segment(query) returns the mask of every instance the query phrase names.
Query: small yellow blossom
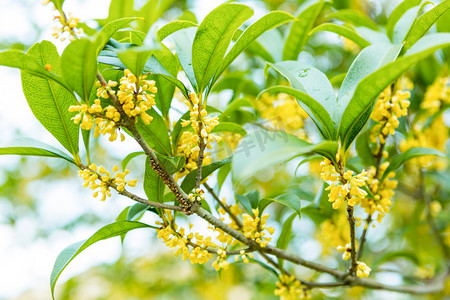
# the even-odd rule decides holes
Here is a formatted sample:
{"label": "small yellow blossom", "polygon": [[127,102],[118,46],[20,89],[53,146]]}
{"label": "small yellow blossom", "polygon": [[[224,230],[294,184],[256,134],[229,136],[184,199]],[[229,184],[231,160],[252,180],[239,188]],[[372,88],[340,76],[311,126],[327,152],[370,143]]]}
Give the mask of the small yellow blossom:
{"label": "small yellow blossom", "polygon": [[249,258],[253,258],[253,254],[251,253],[246,253],[245,250],[241,250],[239,255],[235,257],[235,261],[238,262],[241,257],[242,259],[242,261],[246,264],[248,264],[250,262]]}
{"label": "small yellow blossom", "polygon": [[275,295],[280,297],[280,300],[286,300],[309,299],[309,290],[302,287],[301,283],[292,275],[291,276],[284,274],[279,276],[279,280],[276,284],[276,288],[274,292]]}
{"label": "small yellow blossom", "polygon": [[[77,18],[73,17],[71,13],[68,14],[69,18],[67,19],[63,14],[60,16],[55,16],[54,19],[59,21],[57,27],[56,25],[53,29],[53,33],[52,35],[57,39],[61,39],[59,40],[64,41],[67,37],[68,36],[70,40],[74,40],[76,38],[76,34],[80,34],[84,31],[81,28],[77,30],[76,26],[77,27],[80,20]],[[68,33],[67,35],[64,33]]]}
{"label": "small yellow blossom", "polygon": [[226,250],[222,248],[218,248],[217,253],[217,257],[216,261],[213,262],[212,266],[218,271],[222,269],[226,270],[229,267],[230,263],[226,260],[227,256],[226,254]]}
{"label": "small yellow blossom", "polygon": [[343,252],[342,256],[343,260],[348,260],[351,256],[351,244],[349,243],[344,246],[338,246],[337,249],[338,251]]}
{"label": "small yellow blossom", "polygon": [[265,214],[261,217],[259,217],[259,209],[252,209],[254,216],[247,214],[242,214],[243,220],[243,232],[246,237],[255,240],[261,247],[265,247],[272,238],[266,236],[265,230],[270,234],[274,234],[274,228],[270,227],[266,227],[266,222],[270,214]]}
{"label": "small yellow blossom", "polygon": [[357,264],[357,268],[356,273],[357,277],[362,278],[368,277],[370,275],[371,269],[365,263],[358,261]]}

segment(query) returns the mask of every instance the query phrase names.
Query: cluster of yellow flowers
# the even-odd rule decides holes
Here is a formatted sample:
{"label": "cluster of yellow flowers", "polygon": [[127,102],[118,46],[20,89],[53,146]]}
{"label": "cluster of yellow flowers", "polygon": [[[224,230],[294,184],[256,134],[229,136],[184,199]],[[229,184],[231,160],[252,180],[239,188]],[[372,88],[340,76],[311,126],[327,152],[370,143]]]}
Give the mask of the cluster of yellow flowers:
{"label": "cluster of yellow flowers", "polygon": [[[198,157],[200,150],[200,139],[203,139],[206,149],[212,149],[212,141],[220,142],[221,138],[217,135],[211,133],[215,126],[219,125],[218,116],[212,117],[207,116],[207,110],[202,105],[194,93],[189,93],[189,99],[185,99],[184,102],[188,107],[190,112],[190,120],[182,120],[182,126],[186,127],[190,125],[193,128],[194,132],[184,131],[177,145],[177,152],[185,156],[186,160],[186,164],[181,170],[176,173],[176,180],[186,175],[191,171],[197,168]],[[204,152],[203,165],[207,165],[212,162],[211,152]]]}
{"label": "cluster of yellow flowers", "polygon": [[370,275],[371,269],[363,262],[358,261],[357,263],[357,267],[356,272],[357,277],[362,278],[368,277]]}
{"label": "cluster of yellow flowers", "polygon": [[283,274],[279,276],[279,280],[276,284],[276,288],[274,292],[275,295],[280,297],[280,300],[289,300],[306,299],[310,299],[310,290],[304,289],[299,281],[292,275]]}
{"label": "cluster of yellow flowers", "polygon": [[274,234],[274,228],[270,227],[266,227],[266,222],[270,214],[265,214],[261,217],[259,217],[259,209],[252,209],[254,216],[247,214],[242,214],[243,220],[243,232],[246,237],[255,240],[261,247],[265,247],[271,239],[270,237],[267,237],[265,232],[262,231],[267,230],[270,234]]}
{"label": "cluster of yellow flowers", "polygon": [[235,257],[235,261],[238,262],[241,257],[242,259],[242,261],[246,264],[248,264],[250,260],[249,259],[249,258],[253,258],[253,254],[251,253],[246,253],[245,250],[241,250],[240,253],[240,255]]}
{"label": "cluster of yellow flowers", "polygon": [[355,175],[353,171],[347,171],[342,174],[338,173],[331,161],[325,158],[321,164],[322,168],[321,178],[326,181],[331,181],[330,185],[325,189],[330,191],[328,197],[334,209],[338,209],[346,199],[349,205],[353,206],[358,204],[367,196],[367,192],[360,188],[365,185],[367,180],[367,172],[364,171],[359,174]]}
{"label": "cluster of yellow flowers", "polygon": [[350,234],[349,229],[347,218],[343,210],[335,210],[332,217],[328,219],[321,223],[319,229],[316,234],[317,239],[319,240],[322,246],[322,254],[326,255],[330,253],[330,249],[335,248],[341,245],[349,243],[350,239],[349,238]]}
{"label": "cluster of yellow flowers", "polygon": [[[403,152],[413,147],[428,147],[443,151],[448,138],[449,130],[445,123],[442,115],[431,117],[436,113],[446,104],[450,104],[450,77],[446,76],[442,76],[437,78],[433,84],[426,91],[421,107],[426,112],[420,115],[417,115],[414,121],[408,137],[400,143],[400,151]],[[444,169],[447,167],[447,160],[436,157],[425,156],[411,160],[409,165],[418,165],[423,168]],[[433,118],[431,123],[427,124],[429,117]]]}
{"label": "cluster of yellow flowers", "polygon": [[[229,208],[231,213],[236,216],[240,215],[242,212],[242,211],[239,206],[239,204],[235,203],[234,205],[230,205]],[[238,224],[231,218],[230,217],[230,222],[228,225],[234,229],[238,230],[239,228]],[[220,219],[221,221],[225,221],[224,216],[227,214],[224,208],[219,208],[218,211],[220,215],[222,215]],[[227,204],[224,197],[221,202],[225,205],[227,205]]]}
{"label": "cluster of yellow flowers", "polygon": [[120,80],[119,90],[117,94],[117,98],[122,106],[125,113],[131,118],[135,118],[135,122],[139,121],[136,116],[140,116],[144,123],[148,125],[152,120],[153,118],[146,113],[150,109],[156,104],[154,99],[157,89],[155,86],[155,81],[151,80],[145,80],[148,75],[140,75],[138,79],[136,75],[132,74],[130,70],[126,69],[125,68],[124,75]]}
{"label": "cluster of yellow flowers", "polygon": [[343,252],[342,257],[343,260],[347,260],[350,259],[351,255],[351,245],[352,244],[348,243],[344,246],[338,246],[337,249],[338,251]]}
{"label": "cluster of yellow flowers", "polygon": [[[113,141],[117,139],[117,132],[120,128],[118,124],[121,118],[120,114],[114,106],[109,105],[104,108],[102,107],[101,99],[99,98],[94,100],[94,104],[91,105],[85,104],[69,107],[69,112],[79,112],[72,118],[75,124],[80,124],[80,127],[85,130],[91,130],[94,126],[94,137],[98,137],[100,133],[103,135],[110,134],[109,140]],[[107,91],[114,93],[113,87],[117,86],[117,82],[110,80],[105,86],[101,86],[100,81],[95,84],[100,87],[97,90],[97,96],[104,98],[109,98]],[[121,132],[121,140],[125,140],[125,137]]]}
{"label": "cluster of yellow flowers", "polygon": [[94,164],[92,164],[87,168],[79,171],[79,175],[84,181],[83,187],[87,187],[96,192],[94,192],[93,196],[96,197],[100,194],[102,195],[101,200],[102,201],[111,196],[110,186],[119,191],[123,191],[126,186],[134,187],[138,181],[136,179],[132,180],[126,180],[125,176],[131,172],[127,169],[123,172],[118,172],[119,170],[118,166],[114,166],[111,173],[102,166],[98,167]]}
{"label": "cluster of yellow flowers", "polygon": [[[372,166],[368,171],[368,179],[367,181],[374,198],[367,198],[362,201],[361,205],[365,210],[365,212],[372,215],[378,210],[378,214],[377,219],[380,223],[387,212],[388,213],[392,204],[392,200],[391,200],[395,193],[394,191],[398,183],[393,177],[395,177],[395,173],[391,172],[387,175],[380,186],[379,181],[375,176],[376,172],[376,168]],[[381,164],[379,170],[379,174],[382,175],[389,166],[389,162],[384,162],[386,163]]]}
{"label": "cluster of yellow flowers", "polygon": [[373,120],[380,123],[373,127],[370,137],[372,142],[376,143],[378,137],[380,144],[385,144],[385,140],[388,135],[392,135],[395,133],[395,129],[399,126],[399,117],[407,115],[407,109],[410,104],[410,93],[407,89],[412,89],[413,87],[411,82],[404,77],[397,82],[398,89],[397,87],[393,93],[391,86],[387,87],[379,96],[371,115]]}
{"label": "cluster of yellow flowers", "polygon": [[[176,257],[181,254],[183,260],[189,259],[192,264],[203,264],[207,262],[212,258],[212,254],[207,251],[207,247],[218,247],[211,241],[211,237],[205,237],[197,233],[191,232],[187,235],[185,229],[173,223],[173,217],[170,211],[165,211],[168,221],[164,223],[156,222],[157,224],[162,226],[162,228],[157,230],[157,236],[163,240],[167,247],[173,248],[177,249],[175,253]],[[190,252],[188,245],[189,242],[195,245]],[[188,226],[192,229],[192,223]]]}
{"label": "cluster of yellow flowers", "polygon": [[260,113],[262,118],[270,122],[270,126],[277,130],[282,129],[303,139],[307,138],[304,128],[304,121],[308,116],[304,110],[300,106],[295,98],[283,93],[278,94],[277,97],[264,93],[256,103],[256,108]]}
{"label": "cluster of yellow flowers", "polygon": [[[76,33],[80,34],[83,32],[82,28],[81,28],[76,31],[75,30],[77,26],[80,21],[78,18],[73,17],[71,13],[69,13],[69,18],[67,19],[65,15],[61,13],[61,16],[55,16],[54,18],[55,20],[59,20],[58,26],[53,27],[53,29],[54,33],[52,35],[57,39],[61,39],[59,40],[63,41],[67,38],[66,37],[62,35],[66,32],[70,33],[69,34],[69,39],[73,41],[76,37]],[[41,4],[45,5],[49,4],[52,0],[44,0]]]}
{"label": "cluster of yellow flowers", "polygon": [[203,197],[204,191],[202,189],[198,188],[196,189],[195,189],[194,193],[189,194],[188,197],[189,199],[195,203],[200,204],[203,199],[204,201],[204,195]]}
{"label": "cluster of yellow flowers", "polygon": [[223,248],[218,248],[217,253],[217,257],[216,261],[213,262],[212,266],[218,271],[222,269],[224,269],[224,270],[228,268],[230,264],[226,259],[227,257],[226,250]]}

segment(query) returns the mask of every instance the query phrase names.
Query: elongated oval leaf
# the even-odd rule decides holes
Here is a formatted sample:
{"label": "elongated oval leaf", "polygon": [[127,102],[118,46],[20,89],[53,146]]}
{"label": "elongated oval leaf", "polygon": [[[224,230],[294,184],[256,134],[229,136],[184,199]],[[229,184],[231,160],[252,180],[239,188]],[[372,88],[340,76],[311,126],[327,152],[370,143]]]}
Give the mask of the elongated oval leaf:
{"label": "elongated oval leaf", "polygon": [[216,81],[219,77],[232,62],[253,42],[266,31],[270,30],[295,19],[292,15],[281,11],[273,11],[264,16],[260,19],[251,25],[242,33],[237,41],[226,55],[219,67],[215,76]]}
{"label": "elongated oval leaf", "polygon": [[354,42],[362,48],[364,48],[370,45],[370,43],[359,35],[357,32],[347,27],[331,23],[325,23],[315,27],[309,34],[310,35],[314,34],[316,32],[322,31],[326,31],[333,32],[350,40]]}
{"label": "elongated oval leaf", "polygon": [[308,34],[311,30],[318,16],[322,10],[324,6],[324,1],[308,1],[299,8],[300,12],[297,16],[297,21],[293,22],[289,31],[289,33],[284,44],[283,53],[283,60],[297,60],[299,54],[302,49],[307,43],[309,36]]}
{"label": "elongated oval leaf", "polygon": [[446,157],[443,153],[435,149],[431,148],[420,147],[416,147],[414,148],[409,149],[406,151],[396,156],[391,160],[389,165],[385,172],[383,174],[380,180],[380,184],[382,182],[389,173],[396,170],[402,166],[406,161],[417,157],[430,155],[433,156]]}
{"label": "elongated oval leaf", "polygon": [[411,8],[403,14],[403,15],[397,23],[394,28],[392,40],[394,44],[400,44],[405,40],[409,33],[415,21],[422,6],[417,6],[412,8]]}
{"label": "elongated oval leaf", "polygon": [[126,169],[129,162],[134,158],[140,155],[146,154],[142,151],[137,151],[139,152],[133,152],[129,154],[123,159],[122,164],[122,169],[124,170]]}
{"label": "elongated oval leaf", "polygon": [[123,63],[131,72],[137,76],[141,75],[147,61],[153,53],[154,50],[152,50],[146,47],[133,47],[117,53],[119,58]]}
{"label": "elongated oval leaf", "polygon": [[332,120],[326,109],[317,101],[307,94],[305,93],[290,87],[280,86],[275,86],[262,91],[258,97],[263,93],[270,92],[285,93],[294,97],[300,102],[302,106],[314,122],[325,139],[331,140],[335,138],[336,134],[335,135],[336,130]]}
{"label": "elongated oval leaf", "polygon": [[171,38],[175,46],[176,53],[180,63],[186,75],[194,90],[197,91],[198,87],[197,88],[198,83],[194,74],[192,58],[192,48],[194,38],[197,28],[191,28],[193,27],[179,30],[171,35]]}
{"label": "elongated oval leaf", "polygon": [[349,147],[352,141],[364,126],[370,116],[371,111],[378,95],[390,84],[406,71],[418,62],[441,48],[450,46],[450,33],[438,33],[434,34],[426,35],[410,48],[404,56],[376,71],[363,79],[358,85],[342,117],[339,129],[339,133],[345,149]]}
{"label": "elongated oval leaf", "polygon": [[389,38],[392,40],[393,36],[394,28],[397,23],[406,11],[420,4],[422,0],[408,0],[401,2],[392,12],[388,19],[386,26],[386,32]]}
{"label": "elongated oval leaf", "polygon": [[162,41],[167,37],[173,33],[179,30],[191,27],[198,27],[198,25],[192,22],[184,20],[178,20],[170,22],[162,27],[157,31],[157,35],[159,40]]}
{"label": "elongated oval leaf", "polygon": [[[21,73],[23,91],[27,101],[33,113],[38,120],[67,150],[74,155],[78,155],[79,130],[78,125],[74,124],[71,119],[72,115],[68,110],[71,105],[79,104],[74,95],[58,83],[48,78],[42,77],[23,71]],[[47,41],[35,44],[28,50],[27,54],[42,65],[49,65],[56,74],[61,73],[60,58],[55,46],[51,43]]]}
{"label": "elongated oval leaf", "polygon": [[172,156],[172,151],[169,136],[169,132],[167,126],[165,122],[159,114],[152,108],[148,113],[153,119],[148,126],[140,119],[136,124],[137,128],[151,148],[160,153],[168,156]]}
{"label": "elongated oval leaf", "polygon": [[[296,213],[294,213],[286,219],[287,220],[283,222],[283,225],[281,233],[277,241],[276,247],[282,249],[286,249],[292,237],[292,223],[296,216]],[[282,268],[284,260],[280,259],[279,260],[279,264]]]}
{"label": "elongated oval leaf", "polygon": [[404,46],[405,49],[408,49],[423,36],[448,9],[450,9],[450,0],[446,0],[441,3],[429,11],[424,14],[420,17],[418,19],[411,29],[411,31],[406,40]]}
{"label": "elongated oval leaf", "polygon": [[200,25],[195,36],[192,47],[192,60],[195,77],[199,88],[199,92],[202,92],[216,72],[220,64],[231,41],[234,32],[251,16],[253,12],[249,7],[239,4],[227,3],[221,5],[208,14]]}
{"label": "elongated oval leaf", "polygon": [[149,201],[158,202],[163,202],[164,199],[165,185],[163,181],[151,167],[149,160],[147,157],[145,164],[145,173],[143,185],[146,196]]}
{"label": "elongated oval leaf", "polygon": [[79,39],[72,42],[67,46],[62,55],[61,60],[62,75],[72,89],[87,103],[89,102],[89,98],[97,73],[97,61],[95,45],[89,39]]}
{"label": "elongated oval leaf", "polygon": [[[220,168],[230,163],[231,159],[230,158],[226,158],[226,159],[220,161],[214,162],[208,165],[202,167],[202,177],[201,175],[202,180],[209,176],[211,173]],[[181,188],[187,193],[188,193],[194,188],[196,183],[197,169],[196,169],[187,174],[181,185]]]}
{"label": "elongated oval leaf", "polygon": [[52,297],[54,300],[54,291],[56,283],[58,279],[62,272],[73,259],[79,254],[91,245],[99,241],[107,239],[124,234],[131,230],[141,228],[154,228],[154,227],[143,223],[126,221],[119,221],[105,226],[99,230],[93,235],[89,239],[75,243],[65,248],[58,256],[54,265],[51,276],[50,282]]}
{"label": "elongated oval leaf", "polygon": [[352,24],[356,26],[363,26],[369,28],[373,30],[378,30],[378,25],[368,17],[364,14],[356,10],[352,9],[342,9],[330,14],[326,16],[326,20],[327,19],[335,18]]}
{"label": "elongated oval leaf", "polygon": [[326,157],[333,160],[337,150],[337,142],[327,141],[314,145],[297,137],[284,132],[269,132],[265,130],[255,129],[247,134],[239,143],[232,158],[232,179],[235,186],[239,185],[244,180],[253,176],[254,174],[267,168],[287,161],[295,157],[309,153],[314,152],[319,149],[321,155],[326,155]]}
{"label": "elongated oval leaf", "polygon": [[292,193],[287,193],[289,194],[285,194],[275,197],[277,198],[269,198],[270,201],[279,203],[288,207],[294,210],[300,219],[301,217],[301,200],[297,195]]}
{"label": "elongated oval leaf", "polygon": [[112,36],[120,29],[127,25],[133,21],[139,20],[143,20],[142,18],[132,17],[129,17],[125,18],[117,19],[106,24],[99,33],[95,40],[96,48],[96,54],[98,55],[100,52],[105,46]]}
{"label": "elongated oval leaf", "polygon": [[230,122],[220,122],[217,126],[216,125],[212,131],[211,130],[212,133],[217,132],[228,132],[240,134],[241,136],[245,136],[247,133],[245,129],[240,125],[236,123]]}

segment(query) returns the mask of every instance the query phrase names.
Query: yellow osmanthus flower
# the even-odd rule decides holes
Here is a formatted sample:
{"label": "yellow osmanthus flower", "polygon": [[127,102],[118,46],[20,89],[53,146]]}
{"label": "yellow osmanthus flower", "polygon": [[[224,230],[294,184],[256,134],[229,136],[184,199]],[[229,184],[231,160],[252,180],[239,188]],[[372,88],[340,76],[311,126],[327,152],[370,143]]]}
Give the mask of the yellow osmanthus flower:
{"label": "yellow osmanthus flower", "polygon": [[134,187],[137,183],[137,179],[131,180],[126,180],[125,176],[131,172],[127,169],[123,172],[118,172],[119,170],[118,166],[114,166],[111,173],[102,166],[98,167],[94,164],[92,164],[87,168],[79,171],[79,175],[84,181],[83,186],[88,187],[92,190],[96,192],[92,195],[97,198],[100,193],[101,195],[101,201],[104,201],[106,198],[111,196],[110,188],[112,187],[120,191],[124,191],[126,186]]}
{"label": "yellow osmanthus flower", "polygon": [[274,292],[275,295],[280,297],[280,300],[287,300],[308,299],[309,297],[309,290],[303,288],[301,284],[293,275],[289,276],[289,275],[284,274],[279,276],[279,280],[276,284],[276,288]]}
{"label": "yellow osmanthus flower", "polygon": [[308,116],[305,111],[301,108],[296,99],[286,94],[280,93],[277,97],[264,93],[256,103],[256,108],[260,113],[262,118],[270,122],[269,127],[272,127],[277,130],[282,129],[287,132],[298,136],[303,139],[307,138],[304,128],[304,121]]}
{"label": "yellow osmanthus flower", "polygon": [[240,258],[241,258],[244,263],[247,264],[250,262],[249,258],[253,258],[253,254],[251,253],[246,253],[245,250],[241,250],[239,255],[235,257],[235,261],[238,262]]}
{"label": "yellow osmanthus flower", "polygon": [[386,136],[395,134],[395,130],[399,125],[398,119],[402,116],[406,116],[408,111],[407,110],[410,104],[410,91],[401,89],[413,89],[412,84],[405,76],[397,82],[394,92],[392,86],[387,87],[379,96],[372,113],[371,118],[375,121],[379,123],[373,127],[370,134],[370,138],[373,143],[377,143],[377,137],[381,145],[386,143]]}
{"label": "yellow osmanthus flower", "polygon": [[137,116],[140,116],[144,123],[149,125],[153,118],[146,113],[155,105],[155,93],[157,93],[157,89],[155,86],[155,81],[151,80],[145,80],[148,75],[140,75],[138,79],[136,75],[132,74],[130,70],[126,69],[125,68],[124,75],[120,80],[119,90],[117,93],[117,97],[124,111],[130,118],[134,118],[135,122],[138,122]]}
{"label": "yellow osmanthus flower", "polygon": [[194,193],[189,194],[188,197],[189,199],[195,203],[200,204],[202,200],[205,200],[203,195],[204,193],[204,191],[202,189],[198,188],[199,189],[195,189]]}
{"label": "yellow osmanthus flower", "polygon": [[[394,191],[398,185],[397,181],[392,178],[396,176],[394,172],[390,172],[385,178],[380,186],[379,181],[375,176],[376,172],[375,167],[371,166],[368,171],[368,178],[367,182],[374,197],[375,198],[366,198],[362,201],[361,205],[365,210],[365,212],[371,215],[378,211],[377,219],[380,223],[387,212],[388,214],[392,205],[392,199],[395,193]],[[389,162],[384,162],[386,163],[381,164],[379,170],[379,177],[384,174],[389,165]]]}
{"label": "yellow osmanthus flower", "polygon": [[252,209],[254,216],[247,214],[242,214],[243,220],[243,232],[246,237],[252,239],[262,247],[265,247],[272,238],[266,236],[265,229],[270,234],[274,234],[274,228],[270,227],[266,227],[266,223],[269,216],[269,214],[265,214],[261,217],[259,217],[259,209]]}
{"label": "yellow osmanthus flower", "polygon": [[424,96],[424,100],[421,104],[421,109],[427,110],[428,114],[432,114],[437,112],[445,104],[450,103],[450,76],[439,76],[427,90]]}
{"label": "yellow osmanthus flower", "polygon": [[337,249],[338,251],[343,252],[342,256],[343,260],[348,260],[351,256],[351,244],[349,243],[344,246],[338,246]]}
{"label": "yellow osmanthus flower", "polygon": [[[84,33],[82,28],[78,29],[75,27],[77,27],[80,20],[77,18],[72,16],[72,13],[68,13],[68,19],[63,13],[59,16],[55,16],[54,19],[59,21],[57,26],[53,27],[53,33],[52,35],[57,39],[61,39],[59,40],[64,41],[67,37],[68,36],[71,41],[75,39],[76,38],[76,34],[80,34]],[[44,5],[49,3],[51,1],[47,1],[49,2],[43,3]],[[67,32],[68,34],[64,34]]]}
{"label": "yellow osmanthus flower", "polygon": [[[195,133],[188,131],[184,131],[179,141],[177,147],[177,153],[182,154],[185,158],[185,164],[179,171],[175,173],[175,180],[177,180],[188,174],[193,170],[197,169],[197,164],[199,152],[199,136]],[[209,165],[212,161],[211,152],[205,152],[204,154],[203,165]]]}
{"label": "yellow osmanthus flower", "polygon": [[[173,217],[170,211],[164,211],[168,221],[164,223],[157,222],[157,224],[162,226],[162,228],[157,230],[157,236],[163,240],[167,247],[176,248],[175,256],[182,255],[183,260],[189,259],[192,264],[203,264],[207,262],[212,258],[212,254],[208,252],[207,247],[217,248],[217,245],[212,242],[210,236],[206,237],[203,236],[198,233],[192,233],[194,232],[186,233],[185,229],[173,223]],[[189,243],[196,245],[190,251],[189,247]],[[189,225],[190,229],[192,229],[192,224]]]}
{"label": "yellow osmanthus flower", "polygon": [[357,262],[357,266],[356,273],[357,277],[362,278],[368,277],[370,275],[371,269],[364,263],[359,261]]}
{"label": "yellow osmanthus flower", "polygon": [[[235,203],[237,204],[231,205],[230,204],[229,209],[234,216],[237,216],[241,214],[242,212],[242,211],[239,206],[239,204]],[[225,218],[223,217],[222,216],[224,216],[228,213],[223,208],[219,208],[218,211],[220,215],[221,215],[220,220],[225,222]],[[228,225],[234,229],[238,230],[239,228],[238,224],[232,219],[234,218],[230,218],[230,222]],[[225,205],[227,205],[227,204],[224,197],[221,202]]]}
{"label": "yellow osmanthus flower", "polygon": [[319,228],[316,234],[316,237],[320,242],[322,246],[322,254],[326,255],[330,253],[330,249],[336,249],[339,245],[344,245],[350,242],[350,232],[348,224],[347,217],[342,209],[334,212],[331,218],[328,219],[321,223]]}
{"label": "yellow osmanthus flower", "polygon": [[212,266],[218,271],[222,269],[226,270],[229,267],[230,263],[226,260],[227,256],[226,251],[224,248],[218,248],[217,253],[217,257],[216,261],[213,262]]}
{"label": "yellow osmanthus flower", "polygon": [[326,159],[321,163],[322,169],[321,178],[326,181],[331,181],[330,185],[325,189],[330,191],[328,197],[334,209],[338,209],[346,199],[349,206],[353,206],[358,204],[367,196],[367,192],[360,188],[366,184],[367,176],[367,172],[363,171],[362,173],[355,175],[353,171],[347,171],[342,174],[338,173],[330,160]]}

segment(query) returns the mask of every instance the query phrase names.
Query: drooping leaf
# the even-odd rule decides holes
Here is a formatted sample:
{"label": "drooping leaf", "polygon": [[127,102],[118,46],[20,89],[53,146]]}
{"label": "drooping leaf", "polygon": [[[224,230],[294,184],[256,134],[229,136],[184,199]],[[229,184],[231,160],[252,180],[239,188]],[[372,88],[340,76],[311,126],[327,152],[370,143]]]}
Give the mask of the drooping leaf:
{"label": "drooping leaf", "polygon": [[316,32],[322,31],[326,31],[333,32],[348,39],[352,41],[358,45],[362,48],[364,48],[370,45],[370,42],[369,42],[362,37],[355,31],[347,27],[331,23],[325,23],[315,27],[309,34],[310,35],[314,34]]}
{"label": "drooping leaf", "polygon": [[263,130],[256,129],[247,134],[239,143],[232,160],[232,179],[235,186],[239,185],[242,181],[251,177],[256,173],[270,167],[287,161],[295,157],[319,150],[321,154],[334,161],[334,157],[337,149],[337,143],[329,141],[324,142],[314,145],[284,132],[270,132]]}
{"label": "drooping leaf", "polygon": [[389,173],[394,171],[401,167],[406,161],[417,157],[424,156],[433,156],[446,157],[443,153],[435,149],[431,148],[419,147],[414,147],[416,148],[411,148],[404,152],[396,156],[391,160],[389,165],[383,174],[380,180],[380,184],[384,180]]}
{"label": "drooping leaf", "polygon": [[[292,238],[292,224],[297,214],[295,213],[294,213],[288,217],[283,223],[283,225],[281,233],[277,241],[276,247],[282,249],[286,249],[289,243]],[[280,267],[283,267],[284,260],[280,259],[279,258],[279,263]]]}
{"label": "drooping leaf", "polygon": [[[74,115],[67,110],[72,105],[79,104],[74,95],[57,82],[48,78],[37,76],[33,73],[22,71],[21,74],[23,91],[26,99],[33,113],[40,123],[72,154],[78,156],[79,127],[70,118]],[[54,73],[61,74],[61,66],[60,57],[54,45],[46,40],[42,42],[34,44],[27,52],[27,57],[31,58],[42,65],[50,65]]]}
{"label": "drooping leaf", "polygon": [[363,79],[358,85],[344,113],[340,124],[339,133],[343,144],[346,150],[356,136],[364,126],[370,116],[371,111],[378,95],[390,84],[406,71],[418,62],[433,53],[437,50],[444,47],[450,46],[450,33],[438,33],[434,34],[426,35],[409,49],[404,56],[386,65]]}
{"label": "drooping leaf", "polygon": [[108,42],[113,35],[120,29],[127,25],[133,21],[140,20],[142,20],[142,18],[130,17],[126,17],[128,18],[123,18],[114,20],[106,24],[101,30],[95,40],[96,50],[96,54],[98,55],[102,50]]}
{"label": "drooping leaf", "polygon": [[[231,158],[227,158],[225,159],[220,161],[214,162],[208,165],[202,167],[202,177],[201,175],[202,180],[209,176],[212,173],[216,170],[227,164],[231,162]],[[188,193],[194,188],[196,183],[197,169],[196,169],[187,174],[186,176],[182,182],[181,186],[182,190]]]}
{"label": "drooping leaf", "polygon": [[275,86],[262,91],[258,97],[263,93],[267,92],[278,93],[284,93],[290,95],[294,97],[300,102],[302,106],[314,122],[325,139],[330,140],[335,139],[336,133],[335,126],[330,116],[325,108],[317,101],[309,95],[299,90],[290,87],[280,86]]}
{"label": "drooping leaf", "polygon": [[216,8],[207,15],[197,30],[192,47],[192,58],[193,68],[199,92],[202,92],[216,72],[220,64],[231,41],[234,32],[252,15],[253,11],[248,7],[242,4],[226,3]]}
{"label": "drooping leaf", "polygon": [[170,22],[162,27],[157,31],[157,35],[159,40],[162,41],[167,37],[173,33],[179,30],[191,27],[197,27],[199,26],[195,23],[189,21],[183,20],[178,20]]}
{"label": "drooping leaf", "polygon": [[394,28],[397,23],[406,11],[420,4],[422,0],[408,0],[400,3],[392,12],[388,19],[386,26],[386,32],[389,38],[392,40],[394,31]]}
{"label": "drooping leaf", "polygon": [[450,0],[445,0],[432,9],[425,13],[420,17],[416,21],[411,29],[411,31],[406,40],[404,46],[405,49],[408,49],[423,36],[426,34],[426,33],[436,22],[444,13],[450,9]]}
{"label": "drooping leaf", "polygon": [[174,44],[177,56],[182,67],[185,73],[195,92],[197,91],[197,84],[196,78],[194,74],[192,58],[192,50],[194,38],[197,28],[191,28],[193,27],[179,30],[175,32],[170,36]]}
{"label": "drooping leaf", "polygon": [[79,39],[70,43],[65,49],[61,58],[61,63],[62,75],[72,89],[87,103],[89,102],[89,97],[94,83],[96,79],[97,71],[97,61],[95,45],[89,39]]}
{"label": "drooping leaf", "polygon": [[127,214],[126,219],[128,221],[139,221],[139,220],[147,209],[149,208],[149,206],[142,203],[136,203],[130,207]]}
{"label": "drooping leaf", "polygon": [[75,164],[74,160],[70,156],[58,149],[48,145],[36,140],[26,138],[22,138],[10,142],[8,146],[0,147],[0,155],[12,155],[33,156],[37,156],[52,157],[61,158],[71,163]]}
{"label": "drooping leaf", "polygon": [[134,47],[117,53],[118,57],[123,63],[133,74],[137,76],[141,75],[145,65],[148,60],[153,53],[154,50],[147,47]]}
{"label": "drooping leaf", "polygon": [[215,76],[215,82],[219,77],[232,62],[253,42],[266,31],[270,30],[295,19],[294,17],[287,13],[280,11],[272,11],[251,25],[241,34],[239,38],[228,53],[222,61],[219,67]]}
{"label": "drooping leaf", "polygon": [[124,170],[126,169],[128,164],[131,160],[132,159],[137,156],[145,154],[143,151],[136,151],[138,152],[133,152],[129,154],[123,159],[122,164],[122,169]]}
{"label": "drooping leaf", "polygon": [[52,297],[54,300],[54,291],[56,283],[58,279],[62,272],[73,259],[79,254],[91,245],[99,241],[111,238],[128,232],[135,229],[142,228],[154,228],[154,227],[143,223],[126,221],[119,221],[105,226],[99,230],[93,235],[89,239],[75,243],[65,248],[58,256],[54,265],[51,276],[50,282]]}
{"label": "drooping leaf", "polygon": [[286,206],[294,210],[300,219],[301,217],[301,199],[295,194],[291,193],[287,193],[276,197],[274,198],[270,198],[266,199],[270,202],[266,203],[266,204],[264,208],[270,204],[271,203],[276,202]]}
{"label": "drooping leaf", "polygon": [[243,195],[238,195],[240,194],[235,193],[235,197],[237,201],[241,204],[250,215],[255,216],[253,210],[254,209],[258,208],[259,198],[260,196],[258,191],[257,190],[253,190]]}
{"label": "drooping leaf", "polygon": [[232,122],[222,122],[217,125],[214,128],[211,132],[213,133],[218,132],[228,132],[240,134],[241,136],[245,136],[247,133],[245,129],[240,125],[236,123]]}
{"label": "drooping leaf", "polygon": [[297,16],[297,21],[293,22],[289,31],[289,33],[284,44],[283,53],[283,60],[297,60],[299,54],[302,49],[307,43],[309,36],[308,34],[311,30],[317,18],[322,10],[324,6],[324,1],[318,1],[312,0],[304,3],[299,9],[300,12]]}
{"label": "drooping leaf", "polygon": [[347,22],[359,27],[359,26],[363,26],[369,28],[373,30],[378,30],[378,25],[368,17],[364,14],[357,10],[353,9],[342,9],[337,11],[326,16],[326,19],[336,18],[336,19]]}

